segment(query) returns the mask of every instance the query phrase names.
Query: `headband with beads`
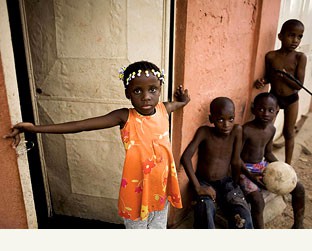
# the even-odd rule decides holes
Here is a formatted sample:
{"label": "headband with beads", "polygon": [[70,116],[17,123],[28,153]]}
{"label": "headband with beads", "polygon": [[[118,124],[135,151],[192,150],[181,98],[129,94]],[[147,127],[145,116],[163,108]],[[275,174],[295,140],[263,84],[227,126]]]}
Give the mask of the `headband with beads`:
{"label": "headband with beads", "polygon": [[[159,79],[162,83],[163,85],[165,82],[165,77],[164,70],[163,70],[160,72],[153,69],[150,70],[152,71],[146,70],[144,72],[145,76],[148,77],[150,76],[150,72]],[[141,76],[142,72],[143,71],[139,69],[137,72],[133,72],[129,74],[128,78],[126,80],[125,86],[128,86],[131,80],[135,78],[136,76],[139,77]],[[124,81],[124,72],[126,68],[127,67],[121,67],[119,70],[119,79],[123,81]]]}

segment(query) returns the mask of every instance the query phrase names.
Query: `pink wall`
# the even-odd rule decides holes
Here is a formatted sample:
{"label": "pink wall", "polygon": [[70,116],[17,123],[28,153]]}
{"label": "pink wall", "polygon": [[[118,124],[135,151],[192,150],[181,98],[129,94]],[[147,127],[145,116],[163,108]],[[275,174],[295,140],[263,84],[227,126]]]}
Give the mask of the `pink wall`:
{"label": "pink wall", "polygon": [[[250,118],[250,100],[259,92],[252,88],[252,82],[263,74],[264,56],[267,51],[273,49],[276,36],[276,30],[279,14],[280,0],[176,0],[175,70],[175,85],[182,83],[189,89],[192,101],[181,111],[173,114],[173,149],[176,161],[184,206],[182,210],[171,209],[169,217],[169,227],[175,227],[190,210],[191,191],[188,186],[188,180],[183,169],[179,164],[179,158],[199,126],[207,122],[209,111],[209,104],[214,97],[221,96],[227,96],[233,99],[236,105],[236,123],[241,123]],[[1,160],[0,169],[0,228],[27,228],[25,209],[16,160],[15,153],[8,141],[0,140],[0,156]],[[7,132],[10,121],[7,102],[6,98],[0,98],[0,136]],[[0,97],[6,97],[2,68],[0,63]]]}
{"label": "pink wall", "polygon": [[8,228],[12,229],[23,228],[27,228],[27,222],[22,190],[20,180],[17,164],[15,151],[11,148],[11,141],[2,139],[2,136],[9,131],[10,119],[8,106],[7,101],[7,97],[4,82],[3,70],[2,66],[1,57],[0,58],[0,108],[0,136],[1,134],[0,143],[0,192],[0,229]]}
{"label": "pink wall", "polygon": [[[173,149],[177,164],[183,151],[193,136],[197,128],[207,122],[210,102],[217,96],[226,96],[232,99],[236,106],[236,123],[242,123],[250,118],[250,100],[259,92],[252,88],[253,81],[263,74],[264,56],[267,51],[273,49],[275,40],[279,14],[280,0],[250,0],[238,1],[224,0],[220,1],[216,0],[205,1],[199,0],[176,0],[176,32],[175,79],[175,83],[184,83],[184,87],[188,89],[191,96],[191,102],[180,112],[175,114],[173,118]],[[182,210],[172,209],[169,218],[169,227],[175,227],[189,210],[191,197],[187,178],[182,167],[178,165],[178,172],[184,206]]]}

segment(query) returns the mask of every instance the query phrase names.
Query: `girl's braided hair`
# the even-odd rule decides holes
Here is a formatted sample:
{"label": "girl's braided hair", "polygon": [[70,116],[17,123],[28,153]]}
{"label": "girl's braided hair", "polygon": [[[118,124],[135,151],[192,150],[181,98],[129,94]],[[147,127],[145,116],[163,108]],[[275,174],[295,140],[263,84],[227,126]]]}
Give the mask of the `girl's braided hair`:
{"label": "girl's braided hair", "polygon": [[123,70],[123,68],[120,73],[120,78],[123,82],[125,88],[127,88],[131,80],[131,75],[135,77],[136,75],[139,76],[138,73],[144,74],[147,70],[150,74],[156,73],[156,74],[162,85],[164,82],[164,74],[162,73],[160,73],[160,69],[154,64],[150,62],[146,61],[139,61],[131,64]]}

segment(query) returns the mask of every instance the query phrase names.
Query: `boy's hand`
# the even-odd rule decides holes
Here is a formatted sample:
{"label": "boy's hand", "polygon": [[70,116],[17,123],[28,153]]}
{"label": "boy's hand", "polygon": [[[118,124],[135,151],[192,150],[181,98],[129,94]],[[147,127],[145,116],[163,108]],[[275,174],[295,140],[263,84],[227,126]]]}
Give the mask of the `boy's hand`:
{"label": "boy's hand", "polygon": [[266,189],[265,184],[263,182],[263,174],[261,173],[253,173],[252,175],[251,173],[252,179],[253,177],[252,181],[257,184],[260,188],[265,189]]}
{"label": "boy's hand", "polygon": [[174,94],[174,97],[178,100],[176,101],[183,102],[186,104],[190,101],[190,96],[189,98],[188,90],[186,89],[184,90],[182,85],[179,85],[177,89]]}
{"label": "boy's hand", "polygon": [[282,78],[286,77],[285,76],[285,74],[284,73],[288,74],[287,73],[285,69],[281,70],[276,69],[274,70],[277,75]]}
{"label": "boy's hand", "polygon": [[256,89],[260,89],[264,87],[267,83],[267,81],[263,78],[258,79],[256,80],[254,86],[255,84]]}
{"label": "boy's hand", "polygon": [[200,186],[198,190],[196,191],[199,197],[200,196],[209,196],[214,202],[216,199],[216,191],[212,188],[214,187],[208,186]]}
{"label": "boy's hand", "polygon": [[28,130],[32,127],[34,127],[35,126],[31,123],[22,122],[17,124],[12,128],[10,133],[6,135],[3,136],[3,138],[7,138],[5,139],[12,138],[13,140],[12,147],[15,148],[17,147],[20,142],[20,133],[21,133]]}

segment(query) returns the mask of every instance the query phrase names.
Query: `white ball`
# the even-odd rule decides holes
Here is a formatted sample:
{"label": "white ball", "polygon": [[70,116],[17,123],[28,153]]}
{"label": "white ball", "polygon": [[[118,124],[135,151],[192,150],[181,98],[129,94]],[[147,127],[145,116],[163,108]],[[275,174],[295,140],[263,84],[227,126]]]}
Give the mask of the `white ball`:
{"label": "white ball", "polygon": [[263,173],[263,181],[268,191],[281,195],[284,195],[289,193],[296,187],[297,181],[297,176],[295,171],[292,166],[284,162],[280,161],[274,161],[276,162],[269,163],[267,167],[265,169]]}

